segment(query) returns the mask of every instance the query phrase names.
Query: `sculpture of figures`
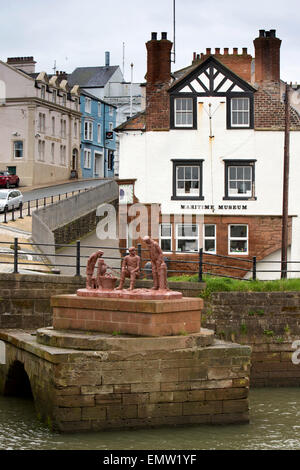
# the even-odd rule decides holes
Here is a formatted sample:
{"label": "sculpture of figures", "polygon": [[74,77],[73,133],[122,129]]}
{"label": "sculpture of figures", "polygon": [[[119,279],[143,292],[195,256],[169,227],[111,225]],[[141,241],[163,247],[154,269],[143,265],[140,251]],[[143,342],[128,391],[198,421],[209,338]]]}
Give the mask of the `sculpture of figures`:
{"label": "sculpture of figures", "polygon": [[107,269],[107,265],[106,265],[104,260],[100,257],[98,261],[97,270],[96,288],[98,289],[102,289],[103,287],[103,278],[106,274]]}
{"label": "sculpture of figures", "polygon": [[[100,260],[101,256],[105,253],[102,252],[104,251],[98,250],[90,256],[87,262],[86,273],[86,289],[90,290],[95,288],[95,278],[93,277],[95,265],[96,265],[98,259]],[[102,267],[101,266],[102,273],[104,268],[104,266],[106,272],[106,266],[103,259],[102,261],[101,259],[102,263],[100,263]]]}
{"label": "sculpture of figures", "polygon": [[152,289],[157,290],[168,290],[167,283],[167,267],[164,258],[163,253],[158,243],[153,240],[148,236],[145,236],[143,239],[149,248],[152,267],[153,285]]}
{"label": "sculpture of figures", "polygon": [[122,263],[120,283],[116,290],[122,290],[125,281],[125,277],[130,277],[130,284],[129,291],[134,289],[135,280],[139,277],[140,269],[140,257],[136,253],[135,247],[131,247],[129,250],[129,255],[126,255]]}

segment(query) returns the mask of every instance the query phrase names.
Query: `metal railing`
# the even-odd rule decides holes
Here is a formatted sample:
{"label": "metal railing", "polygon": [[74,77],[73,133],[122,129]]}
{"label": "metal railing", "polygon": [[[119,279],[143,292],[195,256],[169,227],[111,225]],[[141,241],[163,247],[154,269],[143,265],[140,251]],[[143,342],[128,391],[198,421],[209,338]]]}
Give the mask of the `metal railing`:
{"label": "metal railing", "polygon": [[[89,188],[86,188],[60,193],[58,195],[44,196],[41,198],[36,198],[28,201],[22,202],[18,208],[13,207],[9,210],[6,206],[4,209],[3,214],[3,220],[1,223],[15,222],[18,219],[22,219],[26,216],[31,216],[32,209],[37,210],[44,207],[51,205],[64,199],[66,199],[82,192],[86,192]],[[9,213],[11,214],[11,219],[9,220]]]}
{"label": "metal railing", "polygon": [[[13,243],[5,241],[0,241],[0,246],[10,244],[10,251],[1,251],[2,256],[11,256],[12,260],[0,261],[0,264],[13,264],[13,273],[18,273],[21,267],[25,265],[34,265],[35,268],[41,266],[51,268],[52,270],[63,267],[70,268],[73,276],[81,276],[81,270],[86,268],[86,262],[92,252],[100,249],[105,252],[107,250],[116,250],[116,256],[103,256],[102,259],[107,260],[108,268],[115,272],[120,271],[122,258],[128,253],[128,247],[110,246],[97,246],[83,245],[79,239],[74,245],[66,244],[58,244],[54,245],[45,243],[21,242],[22,247],[31,246],[32,250],[21,250],[19,244],[18,238],[14,238]],[[201,248],[191,260],[191,253],[185,253],[181,251],[171,251],[168,255],[181,255],[180,257],[172,258],[166,256],[165,259],[167,266],[168,278],[177,275],[197,275],[198,282],[203,282],[204,276],[213,276],[224,277],[243,280],[247,281],[256,280],[258,273],[281,273],[281,269],[257,269],[257,260],[255,256],[251,259],[233,258],[229,256],[212,254],[205,252]],[[146,277],[151,271],[151,266],[147,265],[151,260],[145,254],[150,252],[139,244],[137,246],[137,253],[141,259],[142,272]],[[73,248],[74,252],[71,254],[56,252],[63,248]],[[267,263],[277,264],[281,265],[281,261],[260,261],[261,264]],[[119,267],[109,267],[109,261],[119,262]],[[237,274],[244,273],[244,276],[234,276],[227,273],[233,271],[237,271]],[[45,247],[49,247],[54,248],[54,252],[50,253],[44,252]],[[47,256],[55,256],[56,263],[50,263]],[[287,270],[287,273],[300,273],[300,270]],[[43,251],[33,251],[33,248],[43,247]],[[288,261],[287,263],[299,264],[300,261]],[[215,262],[215,259],[228,260],[229,264],[225,261]],[[65,258],[71,261],[67,263],[59,260]],[[182,255],[187,255],[190,259],[181,259]],[[88,250],[90,254],[84,254],[82,250]],[[33,258],[30,263],[30,259],[24,260],[28,256]],[[172,269],[172,264],[176,264],[176,269]],[[246,272],[250,276],[245,278]],[[34,260],[35,256],[39,260]]]}

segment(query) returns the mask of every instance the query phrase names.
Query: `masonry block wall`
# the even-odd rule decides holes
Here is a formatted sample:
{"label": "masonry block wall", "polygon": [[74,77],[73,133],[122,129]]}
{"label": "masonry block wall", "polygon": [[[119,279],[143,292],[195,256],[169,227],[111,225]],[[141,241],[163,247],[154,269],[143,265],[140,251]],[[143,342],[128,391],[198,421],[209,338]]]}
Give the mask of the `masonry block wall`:
{"label": "masonry block wall", "polygon": [[215,330],[216,334],[221,338],[244,344],[250,345],[252,349],[250,381],[252,386],[300,386],[300,364],[294,364],[291,357],[295,351],[292,343],[300,338],[300,292],[219,292],[212,294],[210,299],[205,301],[205,307],[202,317],[203,326]]}
{"label": "masonry block wall", "polygon": [[207,423],[212,424],[241,423],[249,421],[248,389],[249,380],[250,348],[221,342],[207,347],[175,349],[154,348],[133,350],[129,347],[123,351],[114,350],[98,351],[74,351],[52,348],[37,343],[30,335],[18,333],[0,333],[0,339],[6,341],[7,361],[5,365],[0,365],[0,393],[3,392],[10,367],[16,361],[22,362],[31,384],[37,411],[41,419],[53,430],[68,432],[97,431],[111,429],[124,429],[170,425]]}

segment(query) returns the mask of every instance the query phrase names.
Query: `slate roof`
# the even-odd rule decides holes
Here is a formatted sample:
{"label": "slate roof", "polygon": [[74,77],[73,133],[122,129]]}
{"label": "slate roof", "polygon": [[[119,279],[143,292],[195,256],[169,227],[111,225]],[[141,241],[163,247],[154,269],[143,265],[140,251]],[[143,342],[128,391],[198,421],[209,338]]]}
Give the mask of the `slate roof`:
{"label": "slate roof", "polygon": [[119,66],[99,66],[97,67],[79,67],[74,70],[72,74],[68,75],[68,81],[71,86],[76,84],[82,87],[104,87],[114,73],[115,73]]}

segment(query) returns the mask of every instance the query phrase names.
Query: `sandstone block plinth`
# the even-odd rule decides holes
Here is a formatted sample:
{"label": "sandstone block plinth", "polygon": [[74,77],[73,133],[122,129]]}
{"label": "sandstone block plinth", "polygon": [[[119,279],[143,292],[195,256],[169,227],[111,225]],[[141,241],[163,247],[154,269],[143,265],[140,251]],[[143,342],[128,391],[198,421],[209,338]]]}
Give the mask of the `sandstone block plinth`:
{"label": "sandstone block plinth", "polygon": [[180,298],[175,300],[160,300],[112,298],[104,297],[90,297],[74,295],[59,295],[51,298],[51,305],[53,309],[53,327],[57,330],[77,330],[135,335],[140,336],[164,336],[195,333],[201,332],[201,310],[203,306],[203,299],[191,298]]}

